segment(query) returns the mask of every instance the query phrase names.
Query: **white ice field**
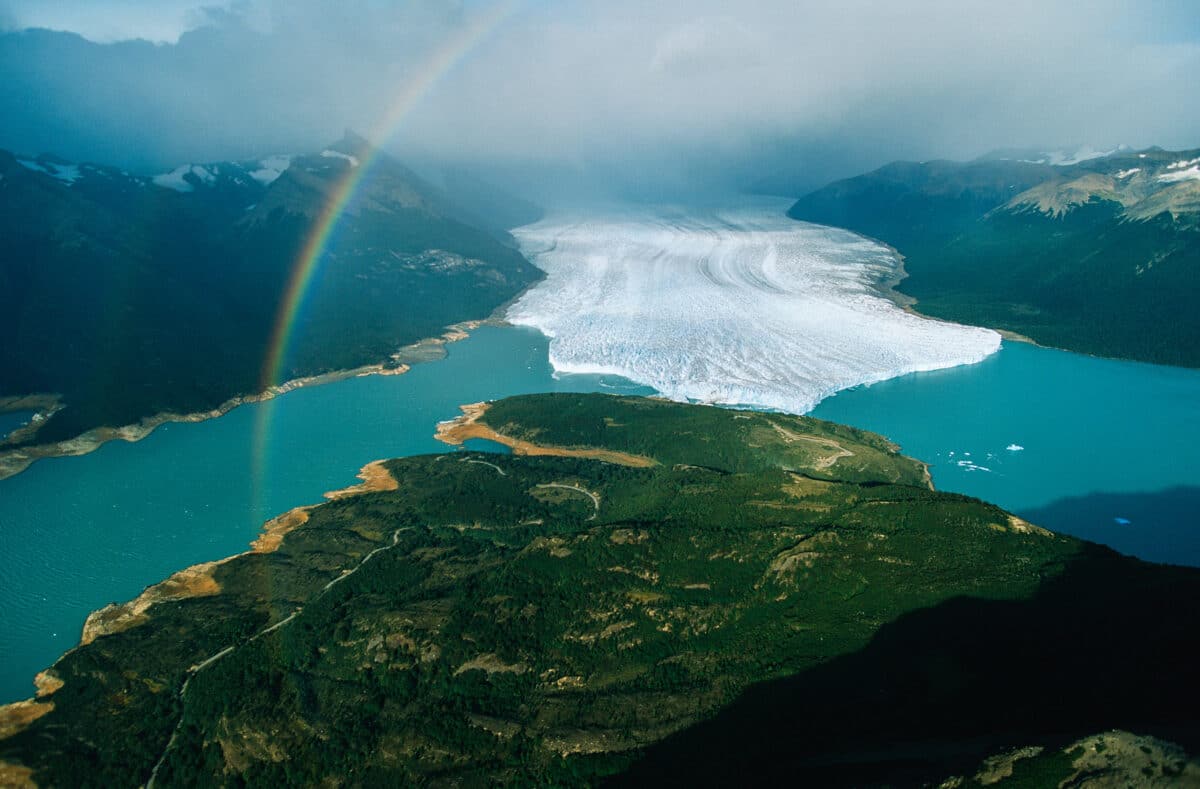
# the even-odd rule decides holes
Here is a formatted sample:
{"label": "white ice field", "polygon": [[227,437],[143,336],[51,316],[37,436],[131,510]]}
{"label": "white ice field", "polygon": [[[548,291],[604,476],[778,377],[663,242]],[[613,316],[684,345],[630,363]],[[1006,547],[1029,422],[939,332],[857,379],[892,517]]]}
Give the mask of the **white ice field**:
{"label": "white ice field", "polygon": [[793,221],[784,216],[784,205],[773,202],[762,207],[701,212],[638,211],[583,219],[552,217],[514,231],[524,253],[548,275],[511,307],[506,317],[514,324],[536,327],[550,337],[550,360],[557,372],[617,374],[652,387],[672,399],[747,406],[804,413],[838,390],[914,372],[979,362],[1000,347],[1000,337],[994,331],[929,320],[907,314],[878,292],[877,284],[894,274],[900,263],[889,249],[845,231]]}

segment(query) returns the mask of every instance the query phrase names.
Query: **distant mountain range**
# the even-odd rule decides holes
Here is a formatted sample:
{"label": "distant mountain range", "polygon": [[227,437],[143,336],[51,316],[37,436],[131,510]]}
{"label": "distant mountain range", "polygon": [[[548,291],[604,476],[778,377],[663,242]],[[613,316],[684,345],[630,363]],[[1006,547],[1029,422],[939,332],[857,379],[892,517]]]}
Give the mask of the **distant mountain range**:
{"label": "distant mountain range", "polygon": [[128,425],[161,412],[196,413],[260,389],[272,332],[289,279],[313,231],[348,172],[374,158],[368,177],[352,196],[325,247],[310,296],[300,307],[289,354],[283,360],[281,377],[290,378],[384,362],[401,346],[442,333],[449,323],[484,317],[542,275],[520,255],[505,228],[536,219],[537,208],[457,177],[467,199],[459,200],[350,134],[318,153],[245,162],[186,164],[157,176],[134,175],[117,168],[0,151],[0,338],[0,399],[36,393],[56,393],[64,407],[17,443],[45,443],[69,439],[95,427]]}
{"label": "distant mountain range", "polygon": [[873,172],[833,183],[799,199],[788,213],[792,218],[848,228],[891,244],[904,256],[908,275],[898,289],[919,301],[918,310],[931,316],[1011,330],[1045,344],[1093,354],[1196,367],[1200,365],[1200,314],[1194,307],[1200,297],[1200,149],[1175,152],[1152,148],[1141,151],[1054,153],[1003,150],[970,162],[895,162]]}

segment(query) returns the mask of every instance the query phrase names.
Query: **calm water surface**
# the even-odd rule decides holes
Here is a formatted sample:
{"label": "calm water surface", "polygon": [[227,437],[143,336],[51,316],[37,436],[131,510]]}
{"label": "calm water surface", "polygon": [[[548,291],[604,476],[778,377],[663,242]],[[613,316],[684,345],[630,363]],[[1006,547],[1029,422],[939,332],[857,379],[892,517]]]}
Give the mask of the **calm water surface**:
{"label": "calm water surface", "polygon": [[1007,341],[999,352],[978,365],[911,375],[843,392],[821,403],[812,415],[883,433],[901,446],[904,452],[929,463],[936,487],[990,500],[1042,526],[1111,545],[1123,552],[1158,561],[1200,566],[1200,371],[1097,358]]}
{"label": "calm water surface", "polygon": [[31,411],[16,411],[10,412],[0,413],[0,438],[2,438],[18,428],[28,424],[35,412]]}

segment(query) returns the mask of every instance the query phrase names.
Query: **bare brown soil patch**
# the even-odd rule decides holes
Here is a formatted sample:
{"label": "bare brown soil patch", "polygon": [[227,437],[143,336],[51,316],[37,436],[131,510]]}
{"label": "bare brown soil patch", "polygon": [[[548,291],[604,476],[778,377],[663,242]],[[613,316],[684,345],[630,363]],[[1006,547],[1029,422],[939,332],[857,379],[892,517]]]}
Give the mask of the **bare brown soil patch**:
{"label": "bare brown soil patch", "polygon": [[65,682],[61,679],[50,670],[46,670],[38,673],[35,677],[34,682],[37,689],[36,693],[36,697],[40,699],[51,695],[64,686]]}
{"label": "bare brown soil patch", "polygon": [[485,439],[507,446],[517,455],[579,457],[627,466],[645,468],[657,465],[657,461],[651,458],[607,449],[582,447],[572,448],[537,444],[503,435],[481,421],[489,406],[486,402],[460,406],[463,416],[438,425],[434,438],[452,446],[460,446],[468,439]]}
{"label": "bare brown soil patch", "polygon": [[0,740],[5,739],[21,731],[34,722],[54,709],[54,702],[40,702],[32,700],[24,700],[0,706]]}
{"label": "bare brown soil patch", "polygon": [[802,441],[815,444],[832,451],[832,454],[817,459],[814,463],[815,468],[822,469],[828,469],[841,459],[847,457],[853,457],[854,453],[837,442],[830,439],[800,434],[785,428],[776,422],[770,421],[771,427],[788,443]]}
{"label": "bare brown soil patch", "polygon": [[189,567],[174,574],[162,582],[147,588],[136,599],[120,604],[111,604],[91,613],[84,624],[80,642],[83,646],[102,636],[120,632],[148,621],[147,610],[156,603],[183,599],[215,595],[220,592],[220,586],[211,575],[212,571],[220,562],[208,562]]}
{"label": "bare brown soil patch", "polygon": [[16,789],[36,789],[37,785],[32,779],[32,770],[21,765],[0,761],[0,786]]}

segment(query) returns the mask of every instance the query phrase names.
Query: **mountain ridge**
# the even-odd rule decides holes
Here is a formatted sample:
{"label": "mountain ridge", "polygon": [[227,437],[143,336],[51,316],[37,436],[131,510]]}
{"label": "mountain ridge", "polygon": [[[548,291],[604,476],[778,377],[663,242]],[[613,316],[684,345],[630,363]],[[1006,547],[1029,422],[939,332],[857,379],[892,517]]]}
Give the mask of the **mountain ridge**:
{"label": "mountain ridge", "polygon": [[[0,269],[0,336],[38,338],[37,344],[9,342],[0,351],[0,401],[36,393],[58,393],[62,406],[42,415],[36,429],[0,445],[0,452],[70,439],[97,427],[119,428],[162,413],[204,413],[235,397],[258,393],[277,315],[291,274],[330,203],[348,190],[347,207],[321,249],[313,294],[298,317],[280,373],[285,381],[389,361],[397,350],[467,320],[484,318],[542,275],[517,252],[506,229],[473,224],[472,214],[386,153],[367,148],[362,138],[348,136],[315,154],[250,162],[182,165],[164,176],[143,176],[97,165],[69,163],[47,154],[28,159],[0,150],[0,231],[9,246]],[[349,168],[373,162],[365,178],[348,189]]]}
{"label": "mountain ridge", "polygon": [[1193,308],[1200,293],[1200,148],[1174,152],[1152,148],[1139,151],[1123,150],[1065,165],[991,157],[969,161],[896,162],[860,176],[832,183],[797,200],[788,213],[791,218],[843,227],[886,242],[904,256],[908,277],[895,289],[917,300],[918,310],[931,316],[1007,330],[1047,345],[1093,354],[1192,367],[1200,366],[1200,319]]}

